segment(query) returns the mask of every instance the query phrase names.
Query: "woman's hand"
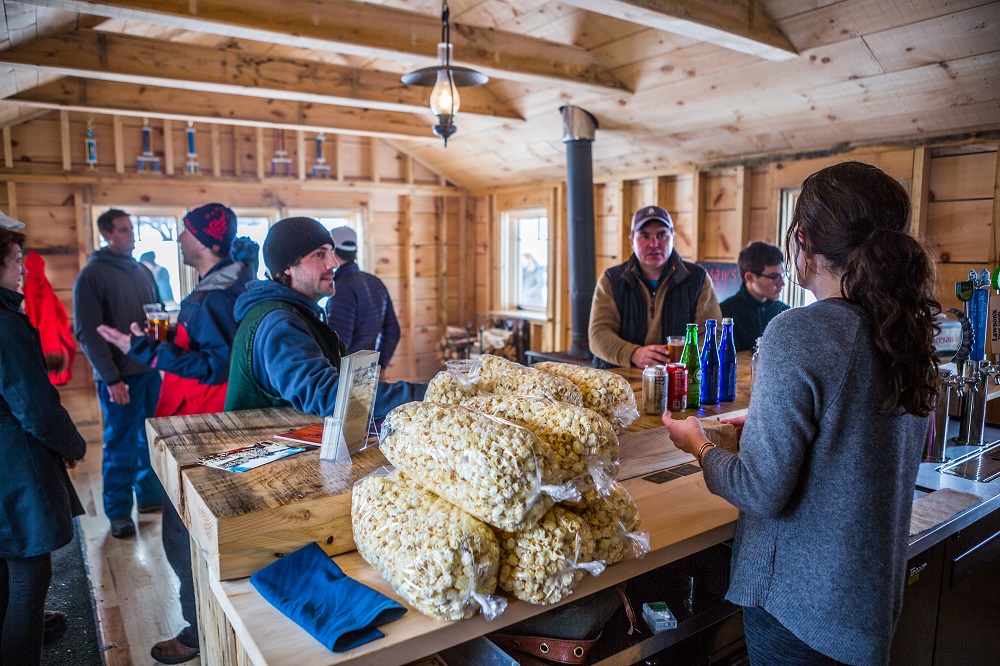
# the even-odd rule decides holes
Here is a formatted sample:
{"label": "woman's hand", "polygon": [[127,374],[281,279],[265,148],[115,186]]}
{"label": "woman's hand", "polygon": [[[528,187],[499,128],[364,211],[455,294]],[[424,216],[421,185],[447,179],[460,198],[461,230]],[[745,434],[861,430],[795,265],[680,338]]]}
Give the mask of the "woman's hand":
{"label": "woman's hand", "polygon": [[703,444],[709,441],[705,433],[700,421],[697,417],[691,416],[683,420],[673,420],[670,412],[665,412],[661,420],[669,431],[671,440],[676,447],[684,452],[696,455]]}

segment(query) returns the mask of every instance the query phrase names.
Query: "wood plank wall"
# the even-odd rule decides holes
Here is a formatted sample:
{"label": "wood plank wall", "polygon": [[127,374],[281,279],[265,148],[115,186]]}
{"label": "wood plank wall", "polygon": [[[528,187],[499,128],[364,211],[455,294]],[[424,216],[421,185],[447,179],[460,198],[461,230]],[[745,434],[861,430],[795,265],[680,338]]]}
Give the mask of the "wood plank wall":
{"label": "wood plank wall", "polygon": [[[969,270],[996,266],[1000,257],[1000,193],[997,142],[952,146],[870,149],[850,154],[707,171],[679,171],[622,178],[599,177],[595,189],[597,274],[629,257],[628,232],[633,211],[654,202],[671,212],[677,230],[676,249],[687,260],[735,262],[741,248],[751,241],[760,240],[783,245],[783,239],[777,238],[782,190],[798,187],[806,176],[830,164],[853,159],[874,164],[896,178],[912,194],[915,226],[931,245],[939,266],[938,296],[943,308],[959,307],[953,282],[967,277]],[[477,211],[475,222],[479,235],[490,238],[500,207],[490,203],[491,198],[507,190],[487,190],[471,193],[469,207]],[[485,266],[478,267],[475,311],[487,311],[496,306],[492,290],[487,288]],[[565,301],[548,324],[559,332],[553,339],[570,340],[569,304]],[[553,290],[558,293],[568,289],[568,277],[558,272]],[[535,186],[539,193],[552,187],[548,183]],[[567,252],[564,244],[559,246],[559,253]],[[490,260],[497,253],[485,253]]]}
{"label": "wood plank wall", "polygon": [[[400,344],[391,365],[383,371],[387,380],[427,380],[439,369],[438,343],[444,323],[468,321],[476,300],[474,286],[466,277],[473,274],[474,255],[463,250],[470,233],[463,191],[387,142],[360,137],[328,135],[324,151],[332,172],[329,181],[314,181],[305,172],[315,159],[314,136],[300,142],[294,132],[285,132],[284,143],[293,164],[293,177],[271,177],[270,161],[275,143],[274,131],[240,127],[196,125],[196,145],[202,176],[184,176],[187,149],[184,123],[153,120],[153,151],[161,157],[162,176],[137,175],[134,158],[142,151],[141,119],[94,117],[99,161],[96,170],[87,170],[84,141],[88,118],[82,114],[56,112],[4,130],[9,143],[0,172],[0,207],[25,222],[29,248],[43,251],[47,275],[72,318],[72,284],[92,248],[92,216],[111,206],[167,206],[186,209],[214,200],[236,208],[272,209],[278,220],[293,209],[349,209],[361,211],[366,234],[367,268],[384,280],[392,296],[402,329]],[[61,389],[62,400],[90,442],[100,440],[100,413],[89,363],[78,353],[72,382]],[[166,174],[169,154],[173,175]]]}

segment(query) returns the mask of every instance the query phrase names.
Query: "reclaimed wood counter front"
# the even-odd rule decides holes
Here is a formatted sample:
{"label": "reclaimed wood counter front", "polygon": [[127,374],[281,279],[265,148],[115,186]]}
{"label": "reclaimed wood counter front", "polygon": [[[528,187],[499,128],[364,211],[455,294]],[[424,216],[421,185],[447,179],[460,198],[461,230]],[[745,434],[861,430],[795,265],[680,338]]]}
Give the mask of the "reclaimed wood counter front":
{"label": "reclaimed wood counter front", "polygon": [[[437,621],[411,609],[402,619],[380,628],[386,637],[346,653],[332,653],[262,598],[244,577],[312,540],[320,543],[346,574],[395,599],[399,597],[357,554],[350,539],[350,490],[353,483],[386,462],[374,446],[355,456],[350,472],[320,463],[316,449],[240,474],[197,466],[196,459],[212,453],[247,445],[292,428],[318,423],[319,419],[284,408],[196,416],[151,419],[147,423],[151,458],[169,496],[192,534],[192,551],[201,622],[203,664],[403,664],[556,607],[531,605],[514,599],[500,618],[488,623],[479,616],[459,622]],[[664,433],[663,438],[631,444],[622,441],[622,482],[637,504],[644,529],[651,534],[651,551],[641,560],[630,559],[612,566],[598,577],[586,576],[571,599],[597,591],[732,538],[738,511],[707,490],[701,473],[678,477],[668,483],[647,480],[641,477],[692,459],[672,446]],[[748,358],[742,357],[738,401],[699,409],[699,417],[743,412],[748,404]],[[645,414],[628,429],[636,433],[661,426],[658,417]],[[642,374],[636,370],[620,370],[638,390]]]}

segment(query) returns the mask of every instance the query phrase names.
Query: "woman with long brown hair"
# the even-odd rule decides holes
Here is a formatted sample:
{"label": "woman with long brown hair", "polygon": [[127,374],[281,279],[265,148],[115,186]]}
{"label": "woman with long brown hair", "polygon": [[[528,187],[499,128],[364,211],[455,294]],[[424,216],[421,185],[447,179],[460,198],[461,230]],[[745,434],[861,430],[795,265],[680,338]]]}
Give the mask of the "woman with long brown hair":
{"label": "woman with long brown hair", "polygon": [[909,234],[909,197],[896,181],[873,166],[850,161],[823,169],[805,180],[786,239],[787,255],[794,258],[798,282],[815,294],[817,303],[782,313],[771,322],[762,336],[757,376],[743,427],[738,456],[711,446],[695,417],[678,422],[664,415],[674,444],[699,458],[708,488],[740,509],[727,598],[743,607],[747,646],[752,664],[885,664],[901,606],[914,484],[935,390],[934,318],[941,306],[933,298],[935,266],[924,246]]}

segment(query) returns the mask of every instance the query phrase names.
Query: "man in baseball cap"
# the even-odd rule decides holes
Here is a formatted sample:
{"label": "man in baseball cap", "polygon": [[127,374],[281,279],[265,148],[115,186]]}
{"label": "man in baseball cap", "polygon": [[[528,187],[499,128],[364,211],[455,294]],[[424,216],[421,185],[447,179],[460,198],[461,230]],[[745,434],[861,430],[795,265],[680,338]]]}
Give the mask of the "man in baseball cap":
{"label": "man in baseball cap", "polygon": [[351,227],[343,226],[332,229],[331,236],[336,244],[335,253],[341,265],[335,272],[336,289],[325,305],[328,324],[338,335],[350,354],[364,349],[380,351],[380,364],[384,367],[389,365],[400,338],[400,328],[388,289],[379,278],[361,270],[356,262],[358,246],[356,232]]}
{"label": "man in baseball cap", "polygon": [[[326,228],[316,220],[306,217],[294,217],[279,221],[269,231],[262,248],[269,279],[251,283],[246,293],[237,300],[235,314],[240,324],[234,343],[225,411],[290,405],[301,411],[318,416],[327,416],[333,413],[339,382],[340,361],[346,349],[337,334],[328,326],[318,301],[335,293],[334,270],[341,264],[334,253],[334,241]],[[390,384],[380,382],[376,393],[375,418],[380,419],[398,404],[422,399],[427,385],[402,382]]]}
{"label": "man in baseball cap", "polygon": [[633,366],[641,368],[668,362],[667,337],[684,335],[686,323],[697,323],[700,329],[706,320],[721,317],[718,300],[711,278],[705,270],[693,263],[683,261],[674,249],[675,227],[671,216],[664,208],[652,205],[638,209],[632,217],[630,240],[633,254],[627,262],[608,269],[598,280],[593,298],[589,331],[590,348],[598,367]]}

